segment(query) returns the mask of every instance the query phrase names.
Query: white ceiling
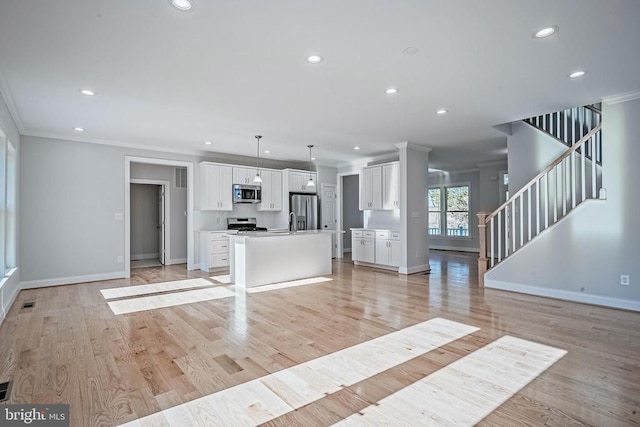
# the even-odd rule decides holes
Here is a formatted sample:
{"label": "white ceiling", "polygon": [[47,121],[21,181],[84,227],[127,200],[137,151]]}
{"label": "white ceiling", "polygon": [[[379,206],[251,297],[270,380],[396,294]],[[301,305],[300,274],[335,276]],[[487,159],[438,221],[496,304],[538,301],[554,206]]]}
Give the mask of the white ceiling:
{"label": "white ceiling", "polygon": [[[315,144],[314,154],[320,163],[336,164],[393,151],[395,143],[407,141],[431,147],[436,168],[452,160],[470,164],[504,158],[505,136],[491,127],[541,113],[594,102],[608,96],[640,90],[640,0],[548,0],[526,1],[500,0],[321,0],[197,0],[193,11],[180,13],[165,0],[0,0],[0,86],[23,134],[152,147],[168,150],[191,152],[209,151],[255,156],[255,134],[263,134],[262,148],[272,151],[267,157],[282,160],[308,160],[307,144]],[[533,32],[547,25],[559,25],[559,33],[547,39],[534,40]],[[319,66],[306,63],[305,57],[316,53],[326,58]],[[577,69],[587,69],[587,76],[571,81],[566,75]],[[94,89],[99,95],[89,98],[78,94],[80,88]],[[383,92],[389,87],[398,87],[399,93],[390,97]],[[416,55],[402,54],[409,46],[420,50]],[[451,111],[440,117],[434,112],[441,107]],[[87,128],[82,135],[71,130],[75,126]]]}

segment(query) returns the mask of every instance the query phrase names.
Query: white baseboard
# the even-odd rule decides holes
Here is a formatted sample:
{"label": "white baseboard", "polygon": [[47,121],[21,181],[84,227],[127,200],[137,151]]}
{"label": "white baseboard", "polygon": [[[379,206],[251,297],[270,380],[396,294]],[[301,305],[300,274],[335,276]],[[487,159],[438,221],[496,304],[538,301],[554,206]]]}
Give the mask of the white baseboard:
{"label": "white baseboard", "polygon": [[135,254],[131,254],[130,256],[130,260],[133,261],[151,259],[159,259],[159,254],[160,253],[156,252],[155,253]]}
{"label": "white baseboard", "polygon": [[577,302],[629,310],[636,311],[640,311],[640,301],[630,300],[569,291],[512,283],[488,279],[485,279],[485,287],[490,288],[527,294]]}
{"label": "white baseboard", "polygon": [[352,252],[352,248],[343,248],[343,253],[350,253]]}
{"label": "white baseboard", "polygon": [[99,274],[58,278],[47,279],[23,282],[21,282],[21,289],[26,289],[73,284],[98,281],[109,280],[121,278],[125,278],[125,272],[123,271]]}
{"label": "white baseboard", "polygon": [[399,269],[399,273],[402,274],[408,275],[413,274],[424,272],[429,272],[431,269],[430,264],[423,264],[425,265],[421,265],[410,267],[404,268],[406,267],[400,267]]}
{"label": "white baseboard", "polygon": [[471,248],[459,247],[451,246],[435,245],[431,245],[430,244],[429,249],[440,250],[452,251],[467,252],[472,252],[479,253],[479,248]]}
{"label": "white baseboard", "polygon": [[354,261],[354,265],[381,269],[391,271],[398,272],[398,267],[382,265],[378,264],[364,262],[358,261]]}
{"label": "white baseboard", "polygon": [[170,260],[165,264],[168,265],[181,264],[185,264],[187,263],[187,259],[185,258],[182,258],[178,259],[174,259]]}
{"label": "white baseboard", "polygon": [[[0,326],[6,317],[17,297],[21,289],[20,283],[17,282],[13,291],[6,299],[5,296],[5,290],[9,281],[9,278],[3,278],[2,282],[0,282],[0,294],[2,297],[0,300]],[[17,270],[16,268],[9,273],[9,277],[15,273]]]}

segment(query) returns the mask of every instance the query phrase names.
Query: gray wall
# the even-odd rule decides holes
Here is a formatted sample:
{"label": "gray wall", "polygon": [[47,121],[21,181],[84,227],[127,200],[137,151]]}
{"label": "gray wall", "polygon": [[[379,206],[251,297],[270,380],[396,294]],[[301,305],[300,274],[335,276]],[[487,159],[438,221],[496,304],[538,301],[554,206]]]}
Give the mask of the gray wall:
{"label": "gray wall", "polygon": [[[164,260],[168,264],[172,263],[185,262],[187,255],[187,217],[185,213],[187,210],[187,188],[176,188],[175,167],[171,166],[131,163],[131,178],[150,179],[155,179],[169,181],[170,201],[170,252],[171,260]],[[134,253],[133,246],[130,254]],[[133,225],[131,225],[132,230],[133,235]]]}
{"label": "gray wall", "polygon": [[17,257],[16,262],[17,269],[10,277],[0,281],[0,323],[1,323],[10,307],[12,302],[19,291],[21,268],[20,247],[21,227],[20,186],[20,159],[22,155],[21,150],[21,138],[16,125],[4,101],[2,93],[0,93],[0,126],[9,139],[16,148],[17,157],[17,181],[16,185],[17,191],[16,222]]}
{"label": "gray wall", "polygon": [[[640,99],[623,103],[603,106],[603,182],[607,192],[607,201],[589,201],[517,253],[510,259],[489,272],[486,280],[531,287],[546,292],[558,293],[572,299],[586,298],[590,296],[634,302],[636,309],[640,309],[640,264],[638,260],[640,248],[640,198],[637,194],[637,184],[640,180],[640,169],[637,165],[640,153]],[[509,158],[510,181],[518,183],[526,182],[520,169],[512,165],[511,144]],[[630,275],[630,286],[620,286],[620,274]],[[525,158],[514,159],[514,165],[525,166]],[[544,150],[534,139],[529,142],[534,149]],[[513,137],[521,137],[518,130]]]}
{"label": "gray wall", "polygon": [[363,228],[363,212],[359,210],[359,175],[349,175],[343,177],[342,198],[342,204],[343,214],[342,218],[343,222],[343,226],[345,233],[343,236],[343,249],[351,249],[351,228]]}
{"label": "gray wall", "polygon": [[[159,237],[158,226],[160,222],[159,209],[159,192],[160,185],[140,184],[131,184],[130,191],[130,248],[131,260],[151,259],[159,257]],[[186,226],[183,235],[186,242]]]}

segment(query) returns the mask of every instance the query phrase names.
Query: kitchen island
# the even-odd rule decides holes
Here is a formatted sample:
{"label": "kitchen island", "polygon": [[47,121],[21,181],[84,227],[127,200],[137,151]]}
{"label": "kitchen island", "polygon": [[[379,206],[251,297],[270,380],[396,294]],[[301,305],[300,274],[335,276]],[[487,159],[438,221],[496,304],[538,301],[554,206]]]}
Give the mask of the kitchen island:
{"label": "kitchen island", "polygon": [[332,274],[332,235],[336,231],[309,230],[294,232],[255,232],[230,236],[230,274],[231,282],[241,287],[251,287],[263,285]]}

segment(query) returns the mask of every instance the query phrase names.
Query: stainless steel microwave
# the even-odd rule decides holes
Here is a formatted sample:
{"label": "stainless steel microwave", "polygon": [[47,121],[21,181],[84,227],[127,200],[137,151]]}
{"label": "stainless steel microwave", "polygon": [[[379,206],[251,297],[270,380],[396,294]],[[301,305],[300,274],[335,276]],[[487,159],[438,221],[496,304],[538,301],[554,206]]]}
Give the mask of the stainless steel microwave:
{"label": "stainless steel microwave", "polygon": [[234,184],[233,187],[233,203],[261,203],[261,186],[244,185]]}

